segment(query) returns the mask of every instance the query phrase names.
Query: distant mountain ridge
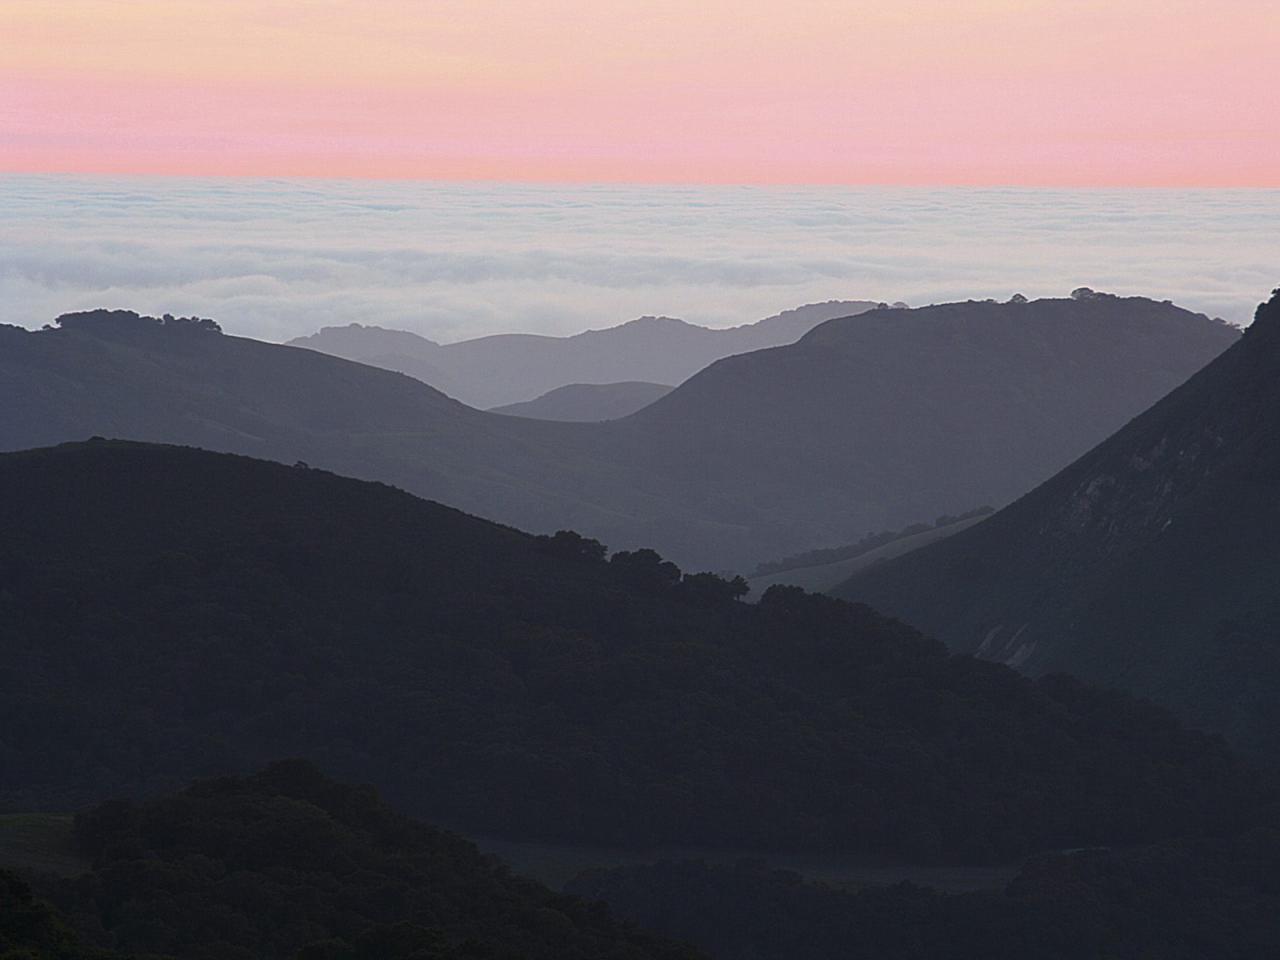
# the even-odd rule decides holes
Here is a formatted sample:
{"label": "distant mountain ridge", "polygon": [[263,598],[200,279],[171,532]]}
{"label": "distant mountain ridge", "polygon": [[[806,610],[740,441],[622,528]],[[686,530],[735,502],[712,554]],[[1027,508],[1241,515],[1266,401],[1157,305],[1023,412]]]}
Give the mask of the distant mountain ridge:
{"label": "distant mountain ridge", "polygon": [[1146,298],[1097,295],[1085,298],[1002,303],[970,301],[912,309],[876,310],[823,323],[793,344],[729,357],[716,362],[646,408],[599,431],[597,453],[670,478],[689,489],[691,498],[730,492],[768,528],[814,547],[853,542],[870,530],[894,529],[927,517],[964,512],[977,504],[1004,505],[1045,479],[1175,387],[1239,339],[1237,327]]}
{"label": "distant mountain ridge", "polygon": [[889,529],[982,503],[1003,504],[1029,489],[1154,401],[1238,339],[1238,331],[1175,307],[1135,297],[1022,304],[964,303],[913,310],[879,310],[826,322],[794,344],[722,359],[634,415],[602,423],[560,423],[479,412],[408,376],[298,348],[222,335],[212,328],[102,311],[65,316],[55,330],[0,329],[0,450],[45,445],[97,435],[194,445],[292,463],[299,460],[361,478],[382,480],[493,520],[540,532],[574,528],[625,550],[651,544],[693,569],[750,570],[761,560],[854,541],[870,530]]}
{"label": "distant mountain ridge", "polygon": [[802,306],[750,324],[727,328],[707,328],[669,317],[646,316],[612,327],[561,337],[527,334],[501,334],[444,344],[407,332],[357,324],[324,328],[314,334],[289,341],[289,345],[303,347],[408,374],[479,410],[529,401],[569,384],[637,381],[677,385],[710,363],[728,355],[791,343],[825,320],[866,312],[878,306],[874,301],[832,301]]}
{"label": "distant mountain ridge", "polygon": [[674,388],[670,385],[631,381],[618,383],[593,384],[579,383],[557,388],[530,401],[491,408],[490,412],[513,416],[571,422],[597,422],[617,419],[630,415],[669,393]]}
{"label": "distant mountain ridge", "polygon": [[1262,307],[1240,341],[1177,390],[1038,488],[971,530],[859,574],[835,591],[906,619],[954,647],[1037,674],[1064,670],[1151,697],[1175,709],[1192,724],[1225,733],[1236,745],[1280,760],[1280,389],[1280,290]]}

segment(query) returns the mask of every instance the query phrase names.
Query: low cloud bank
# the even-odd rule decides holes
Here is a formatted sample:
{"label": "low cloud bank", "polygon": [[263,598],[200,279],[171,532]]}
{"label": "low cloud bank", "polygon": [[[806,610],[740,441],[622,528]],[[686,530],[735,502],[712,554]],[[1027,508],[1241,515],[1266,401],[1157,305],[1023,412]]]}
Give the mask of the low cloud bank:
{"label": "low cloud bank", "polygon": [[443,341],[511,331],[563,334],[619,323],[643,314],[668,314],[717,327],[750,321],[809,301],[870,298],[921,303],[953,299],[1064,294],[1076,286],[1152,296],[1239,323],[1247,323],[1259,294],[1275,285],[1271,227],[1280,217],[1280,191],[1080,191],[949,189],[570,187],[245,180],[238,181],[0,176],[0,322],[35,327],[64,311],[100,306],[216,317],[228,332],[280,341],[327,325],[360,322],[403,328]]}

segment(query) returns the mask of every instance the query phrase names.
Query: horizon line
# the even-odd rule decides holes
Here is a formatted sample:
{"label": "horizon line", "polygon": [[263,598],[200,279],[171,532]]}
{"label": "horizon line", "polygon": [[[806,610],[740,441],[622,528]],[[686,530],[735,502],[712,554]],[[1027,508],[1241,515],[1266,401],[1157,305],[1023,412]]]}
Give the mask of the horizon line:
{"label": "horizon line", "polygon": [[1134,190],[1149,191],[1280,191],[1280,181],[1261,183],[1172,181],[1168,182],[1114,181],[1110,182],[967,180],[914,181],[817,179],[811,180],[747,180],[648,178],[578,178],[546,176],[509,177],[391,174],[358,175],[298,172],[280,173],[256,172],[191,172],[136,169],[65,168],[44,170],[24,168],[7,169],[0,166],[0,177],[95,178],[121,178],[210,181],[308,181],[346,183],[410,183],[491,186],[715,188],[762,189],[844,188],[857,189],[923,189],[1110,191]]}

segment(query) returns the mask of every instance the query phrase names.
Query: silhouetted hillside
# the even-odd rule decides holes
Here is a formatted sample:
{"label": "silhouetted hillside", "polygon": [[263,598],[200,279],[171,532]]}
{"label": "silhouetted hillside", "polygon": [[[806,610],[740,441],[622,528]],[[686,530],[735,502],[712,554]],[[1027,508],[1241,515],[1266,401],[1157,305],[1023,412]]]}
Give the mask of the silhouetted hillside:
{"label": "silhouetted hillside", "polygon": [[673,388],[669,385],[641,382],[623,382],[603,384],[571,384],[551,391],[533,400],[492,408],[490,412],[539,419],[581,422],[595,422],[618,419],[631,414],[669,393]]}
{"label": "silhouetted hillside", "polygon": [[722,360],[631,417],[604,423],[556,423],[477,412],[408,377],[305,350],[224,336],[210,329],[100,311],[63,318],[61,330],[0,329],[0,449],[17,449],[98,435],[181,443],[316,466],[388,482],[494,520],[542,533],[570,527],[625,549],[652,545],[685,564],[706,569],[750,569],[758,560],[856,540],[865,533],[1016,496],[1125,421],[1239,336],[1231,328],[1152,301],[1104,298],[1093,301],[1040,301],[1030,304],[959,304],[914,311],[880,310],[822,325],[796,344]]}
{"label": "silhouetted hillside", "polygon": [[608,960],[695,960],[697,952],[647,935],[611,918],[606,910],[512,875],[499,861],[481,855],[470,842],[399,815],[382,804],[373,790],[334,783],[303,762],[277,763],[250,778],[202,781],[174,796],[147,802],[112,801],[76,818],[76,843],[94,867],[83,877],[42,885],[80,934],[80,939],[119,950],[194,960],[289,960],[477,960],[499,958]]}
{"label": "silhouetted hillside", "polygon": [[676,385],[715,360],[735,354],[793,342],[822,321],[868,311],[878,305],[868,301],[835,301],[806,305],[751,324],[722,329],[707,328],[668,317],[643,317],[614,327],[563,337],[522,334],[494,335],[443,345],[415,334],[359,324],[325,328],[290,344],[409,374],[472,406],[484,409],[532,400],[558,388],[572,384],[636,381]]}
{"label": "silhouetted hillside", "polygon": [[1004,667],[946,654],[941,645],[859,606],[776,587],[755,606],[736,601],[744,585],[682,572],[649,551],[614,553],[569,533],[538,539],[387,488],[307,469],[188,449],[99,441],[0,457],[0,799],[12,810],[72,809],[105,796],[157,793],[198,775],[244,770],[286,755],[306,757],[341,776],[375,783],[397,806],[437,822],[496,837],[645,847],[658,844],[880,852],[919,861],[1000,860],[1035,850],[1210,832],[1254,816],[1255,782],[1215,741],[1182,731],[1160,710],[1059,677],[1033,682]]}
{"label": "silhouetted hillside", "polygon": [[1065,669],[1156,698],[1177,710],[1194,725],[1223,732],[1243,747],[1280,759],[1280,511],[1280,299],[1279,294],[1263,307],[1241,341],[1178,390],[1039,488],[978,526],[943,542],[860,574],[838,591],[906,618],[961,650],[1015,665],[1032,674]]}

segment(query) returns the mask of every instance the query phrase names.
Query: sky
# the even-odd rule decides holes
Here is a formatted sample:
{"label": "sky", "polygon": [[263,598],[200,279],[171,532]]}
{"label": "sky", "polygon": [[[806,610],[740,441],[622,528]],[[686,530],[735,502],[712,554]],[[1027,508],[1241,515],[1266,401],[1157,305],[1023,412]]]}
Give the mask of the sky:
{"label": "sky", "polygon": [[1273,71],[1280,40],[1280,3],[1270,0],[449,0],[0,0],[0,172],[658,183],[1144,186],[1280,186],[1280,88]]}

